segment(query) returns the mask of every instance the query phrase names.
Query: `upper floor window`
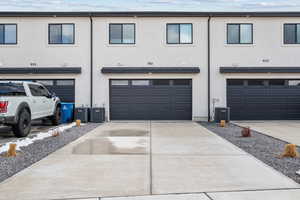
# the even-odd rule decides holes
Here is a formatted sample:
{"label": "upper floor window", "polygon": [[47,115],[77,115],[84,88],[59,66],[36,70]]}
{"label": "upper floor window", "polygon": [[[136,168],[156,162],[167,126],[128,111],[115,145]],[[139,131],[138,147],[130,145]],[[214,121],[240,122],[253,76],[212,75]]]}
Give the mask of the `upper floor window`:
{"label": "upper floor window", "polygon": [[284,24],[284,44],[300,44],[300,24]]}
{"label": "upper floor window", "polygon": [[75,40],[74,41],[75,31],[74,24],[49,24],[49,44],[74,44]]}
{"label": "upper floor window", "polygon": [[0,24],[0,45],[7,44],[17,44],[17,25],[15,24]]}
{"label": "upper floor window", "polygon": [[227,44],[253,44],[253,24],[227,24]]}
{"label": "upper floor window", "polygon": [[167,24],[167,44],[192,44],[193,42],[193,28],[192,24]]}
{"label": "upper floor window", "polygon": [[109,43],[112,44],[135,44],[135,24],[131,23],[129,24],[109,24]]}

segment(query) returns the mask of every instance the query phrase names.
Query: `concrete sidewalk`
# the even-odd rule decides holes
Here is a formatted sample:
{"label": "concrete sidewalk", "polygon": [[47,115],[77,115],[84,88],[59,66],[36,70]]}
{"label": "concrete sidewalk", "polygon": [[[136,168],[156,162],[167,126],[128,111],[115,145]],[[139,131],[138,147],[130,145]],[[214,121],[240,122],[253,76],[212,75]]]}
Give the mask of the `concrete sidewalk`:
{"label": "concrete sidewalk", "polygon": [[[145,122],[111,122],[99,127],[81,138],[49,156],[0,184],[0,199],[20,199],[24,200],[47,199],[61,199],[97,197],[105,197],[109,199],[128,199],[132,200],[145,199],[170,199],[207,200],[210,195],[216,200],[239,199],[247,199],[247,195],[233,193],[232,191],[257,190],[273,190],[293,188],[299,188],[298,184],[262,163],[196,123],[190,122]],[[181,193],[198,193],[186,195],[169,195]],[[129,198],[112,198],[119,196],[132,196]],[[299,191],[295,189],[295,194],[300,195]],[[146,196],[148,195],[164,195],[162,196]]]}

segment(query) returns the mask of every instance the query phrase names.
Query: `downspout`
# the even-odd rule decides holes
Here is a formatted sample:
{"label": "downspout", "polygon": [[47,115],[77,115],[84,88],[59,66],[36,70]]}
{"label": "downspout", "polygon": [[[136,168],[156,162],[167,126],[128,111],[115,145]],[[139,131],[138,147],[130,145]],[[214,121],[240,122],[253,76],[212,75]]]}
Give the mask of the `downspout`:
{"label": "downspout", "polygon": [[211,109],[210,105],[211,95],[211,87],[210,83],[211,83],[210,79],[211,79],[210,75],[210,71],[211,59],[210,60],[211,55],[210,38],[210,28],[211,16],[208,17],[207,30],[207,59],[208,63],[207,61],[208,70],[207,68],[208,72],[208,89],[207,87],[208,91],[207,107],[208,111],[208,123],[211,119]]}
{"label": "downspout", "polygon": [[93,108],[93,19],[91,15],[90,16],[90,107]]}

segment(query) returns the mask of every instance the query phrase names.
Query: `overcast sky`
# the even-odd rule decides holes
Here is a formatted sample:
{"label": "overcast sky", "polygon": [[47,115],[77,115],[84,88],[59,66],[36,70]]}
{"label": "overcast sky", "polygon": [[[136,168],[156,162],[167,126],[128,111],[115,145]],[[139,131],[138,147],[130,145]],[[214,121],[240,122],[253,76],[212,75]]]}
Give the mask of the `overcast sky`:
{"label": "overcast sky", "polygon": [[3,11],[300,11],[300,0],[0,0],[0,10]]}

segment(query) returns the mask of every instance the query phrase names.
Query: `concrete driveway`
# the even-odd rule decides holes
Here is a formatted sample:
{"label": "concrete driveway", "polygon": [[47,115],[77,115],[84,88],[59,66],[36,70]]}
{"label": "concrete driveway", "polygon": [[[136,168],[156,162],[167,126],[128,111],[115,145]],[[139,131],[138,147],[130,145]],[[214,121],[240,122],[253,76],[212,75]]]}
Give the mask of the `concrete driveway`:
{"label": "concrete driveway", "polygon": [[245,127],[247,126],[256,131],[265,134],[293,144],[300,146],[300,122],[299,120],[296,120],[292,121],[236,121],[232,123]]}
{"label": "concrete driveway", "polygon": [[[104,124],[91,132],[9,179],[0,184],[0,199],[23,199],[21,200],[87,198],[96,199],[100,197],[104,199],[126,199],[130,200],[149,199],[207,200],[211,197],[216,200],[248,199],[249,195],[241,192],[250,191],[254,193],[252,200],[258,200],[265,199],[256,190],[270,192],[273,196],[277,198],[277,193],[283,191],[283,196],[288,195],[287,189],[299,188],[298,184],[274,170],[217,136],[198,124],[191,122],[146,122],[113,122]],[[299,200],[300,190],[294,190],[294,198],[290,200]],[[160,195],[158,196],[146,196],[148,195]]]}

